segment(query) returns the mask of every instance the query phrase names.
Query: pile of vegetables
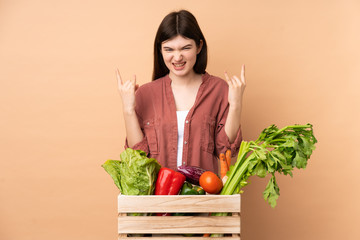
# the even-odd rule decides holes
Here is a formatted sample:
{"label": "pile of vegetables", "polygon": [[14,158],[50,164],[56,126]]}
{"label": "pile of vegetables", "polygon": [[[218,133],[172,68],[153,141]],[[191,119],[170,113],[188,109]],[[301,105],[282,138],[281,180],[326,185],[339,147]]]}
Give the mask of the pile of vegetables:
{"label": "pile of vegetables", "polygon": [[161,166],[156,159],[147,157],[146,153],[140,150],[135,150],[128,148],[120,154],[120,160],[107,160],[102,166],[105,170],[112,178],[115,184],[123,195],[129,195],[204,195],[205,193],[204,189],[199,186],[199,177],[206,171],[198,167],[181,166],[179,171],[177,171]]}
{"label": "pile of vegetables", "polygon": [[[216,174],[198,167],[192,166],[179,166],[177,171],[166,168],[162,168],[155,158],[147,158],[146,153],[140,150],[126,149],[120,156],[121,160],[108,160],[102,165],[107,172],[111,175],[116,185],[122,194],[129,195],[150,195],[155,193],[160,195],[167,194],[176,194],[180,193],[181,188],[185,181],[193,185],[200,185],[207,193],[214,194],[229,195],[242,193],[242,188],[248,184],[248,178],[255,175],[264,178],[268,173],[272,175],[263,193],[263,197],[272,207],[276,207],[276,202],[279,196],[279,188],[276,181],[275,174],[277,172],[281,174],[293,176],[292,172],[294,168],[305,169],[317,141],[313,133],[313,128],[311,124],[304,125],[292,125],[279,129],[274,124],[263,130],[257,140],[253,141],[242,141],[239,151],[236,163],[230,166],[231,154],[230,150],[220,154],[220,161],[221,177],[224,183],[224,187]],[[165,184],[168,189],[164,192]],[[157,180],[158,175],[161,177]]]}
{"label": "pile of vegetables", "polygon": [[[229,150],[219,155],[221,179],[214,173],[195,166],[179,166],[177,171],[160,166],[156,159],[151,158],[147,158],[146,153],[140,150],[126,149],[120,156],[121,160],[108,160],[102,165],[106,171],[110,174],[122,194],[129,195],[150,195],[155,193],[155,195],[201,195],[206,193],[211,194],[229,195],[243,193],[242,188],[248,184],[248,178],[255,175],[263,178],[270,173],[271,177],[263,193],[263,197],[274,209],[280,194],[275,175],[276,172],[281,174],[293,176],[292,172],[294,168],[305,169],[308,161],[315,147],[317,140],[313,133],[313,128],[311,124],[304,125],[291,125],[280,129],[276,126],[272,125],[262,131],[257,140],[253,141],[242,141],[235,164],[230,166],[231,158],[231,151]],[[213,213],[212,216],[225,216],[229,213]],[[217,234],[211,234],[212,238],[222,236]],[[167,213],[159,215],[171,215]],[[182,212],[177,215],[184,215]]]}

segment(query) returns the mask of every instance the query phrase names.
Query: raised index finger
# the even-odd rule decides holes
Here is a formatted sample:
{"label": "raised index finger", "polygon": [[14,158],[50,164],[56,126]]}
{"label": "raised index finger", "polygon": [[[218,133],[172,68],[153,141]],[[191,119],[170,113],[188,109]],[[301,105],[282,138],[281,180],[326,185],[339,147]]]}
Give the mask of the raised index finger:
{"label": "raised index finger", "polygon": [[245,64],[242,65],[241,77],[241,81],[245,84],[246,84],[245,75]]}
{"label": "raised index finger", "polygon": [[123,84],[120,74],[119,70],[117,68],[116,70],[116,74],[117,78],[118,86],[119,87]]}

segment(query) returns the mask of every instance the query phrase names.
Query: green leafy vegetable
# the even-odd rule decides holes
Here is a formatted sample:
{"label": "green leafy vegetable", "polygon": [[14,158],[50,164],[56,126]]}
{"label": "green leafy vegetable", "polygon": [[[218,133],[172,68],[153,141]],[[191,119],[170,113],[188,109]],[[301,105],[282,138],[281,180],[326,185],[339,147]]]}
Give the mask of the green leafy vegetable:
{"label": "green leafy vegetable", "polygon": [[120,181],[121,183],[120,170],[120,161],[118,160],[107,160],[102,166],[109,175],[113,178],[115,185],[119,188],[120,192],[123,192],[121,186]]}
{"label": "green leafy vegetable", "polygon": [[107,160],[102,166],[109,174],[113,179],[115,184],[119,189],[122,194],[127,195],[152,195],[154,191],[157,175],[161,167],[157,160],[153,158],[147,158],[146,153],[140,150],[135,150],[128,148],[120,154],[120,160]]}
{"label": "green leafy vegetable", "polygon": [[[276,172],[292,176],[292,172],[294,168],[306,168],[307,161],[315,148],[316,139],[313,134],[313,129],[310,123],[305,125],[295,125],[289,126],[279,129],[274,125],[272,125],[262,131],[260,135],[256,141],[243,142],[241,143],[236,163],[232,165],[227,173],[228,178],[220,194],[227,195],[242,193],[241,188],[248,184],[247,179],[251,176],[256,175],[263,178],[268,174],[272,175],[263,193],[264,198],[274,209],[277,200],[280,195],[279,188],[276,182],[275,173]],[[213,213],[212,216],[226,216],[230,213]],[[212,234],[211,237],[222,237],[224,234]]]}
{"label": "green leafy vegetable", "polygon": [[276,182],[275,173],[276,172],[292,176],[292,172],[295,167],[299,169],[307,167],[307,162],[315,148],[316,139],[313,134],[313,129],[310,123],[305,125],[295,125],[289,126],[279,129],[274,125],[272,125],[262,131],[259,137],[256,141],[242,142],[238,155],[237,162],[231,167],[227,174],[228,178],[220,194],[226,195],[236,194],[242,192],[241,188],[247,185],[247,179],[251,176],[256,175],[263,178],[268,174],[272,175],[263,193],[264,199],[274,208],[279,195],[279,188]]}

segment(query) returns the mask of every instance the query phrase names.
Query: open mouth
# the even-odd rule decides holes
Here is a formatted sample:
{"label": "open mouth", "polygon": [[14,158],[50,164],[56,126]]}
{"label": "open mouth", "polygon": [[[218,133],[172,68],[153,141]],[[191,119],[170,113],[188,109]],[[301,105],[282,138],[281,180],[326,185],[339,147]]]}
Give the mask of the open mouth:
{"label": "open mouth", "polygon": [[178,68],[181,67],[182,67],[187,63],[185,62],[181,63],[173,63],[174,66]]}

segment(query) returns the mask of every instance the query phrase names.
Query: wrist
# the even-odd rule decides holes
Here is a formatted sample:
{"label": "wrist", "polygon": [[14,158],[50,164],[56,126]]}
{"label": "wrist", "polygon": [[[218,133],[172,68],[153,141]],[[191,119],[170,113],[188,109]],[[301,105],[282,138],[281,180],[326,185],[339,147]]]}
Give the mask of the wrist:
{"label": "wrist", "polygon": [[128,115],[129,116],[137,114],[136,113],[135,109],[133,108],[124,108],[123,111],[124,115]]}
{"label": "wrist", "polygon": [[242,106],[241,102],[239,103],[240,102],[234,103],[230,103],[229,101],[229,111],[239,112],[240,111],[241,113]]}

